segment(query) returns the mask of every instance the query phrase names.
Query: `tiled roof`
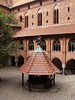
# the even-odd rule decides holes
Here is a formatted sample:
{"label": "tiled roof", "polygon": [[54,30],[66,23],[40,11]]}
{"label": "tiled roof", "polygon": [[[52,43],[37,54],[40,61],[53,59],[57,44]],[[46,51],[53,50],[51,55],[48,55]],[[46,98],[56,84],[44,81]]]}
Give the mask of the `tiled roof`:
{"label": "tiled roof", "polygon": [[2,5],[6,7],[8,7],[8,6],[6,2],[6,0],[0,0],[0,5]]}
{"label": "tiled roof", "polygon": [[45,35],[50,35],[63,34],[68,34],[66,33],[70,34],[68,33],[74,33],[75,35],[75,24],[71,24],[69,25],[63,25],[53,26],[43,27],[31,29],[24,29],[20,31],[17,32],[15,37],[23,37],[32,36]]}
{"label": "tiled roof", "polygon": [[25,74],[28,75],[52,75],[56,73],[57,72],[59,72],[59,70],[52,62],[45,53],[41,52],[34,52],[27,60],[25,63],[26,64],[23,64],[19,70],[20,72]]}
{"label": "tiled roof", "polygon": [[25,4],[36,0],[18,0],[17,2],[13,4],[13,8],[14,7],[24,4]]}

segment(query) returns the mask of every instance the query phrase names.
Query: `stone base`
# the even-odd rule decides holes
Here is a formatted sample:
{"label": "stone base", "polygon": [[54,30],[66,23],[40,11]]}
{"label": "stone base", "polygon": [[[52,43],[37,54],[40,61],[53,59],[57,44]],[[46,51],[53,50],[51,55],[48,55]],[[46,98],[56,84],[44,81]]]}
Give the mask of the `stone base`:
{"label": "stone base", "polygon": [[55,87],[52,87],[48,90],[52,93],[55,93],[59,91],[60,87],[59,87],[53,86]]}

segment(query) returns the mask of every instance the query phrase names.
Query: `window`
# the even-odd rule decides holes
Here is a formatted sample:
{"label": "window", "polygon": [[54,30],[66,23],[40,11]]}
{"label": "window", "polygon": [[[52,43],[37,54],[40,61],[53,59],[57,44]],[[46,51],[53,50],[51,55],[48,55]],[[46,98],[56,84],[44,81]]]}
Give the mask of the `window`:
{"label": "window", "polygon": [[34,23],[31,24],[34,25]]}
{"label": "window", "polygon": [[46,20],[46,23],[48,23],[48,20]]}
{"label": "window", "polygon": [[20,16],[20,22],[22,22],[22,16]]}
{"label": "window", "polygon": [[30,9],[30,5],[28,5],[28,9]]}
{"label": "window", "polygon": [[55,3],[57,0],[54,0]]}
{"label": "window", "polygon": [[68,7],[68,12],[70,12],[70,7]]}
{"label": "window", "polygon": [[20,8],[18,8],[18,11],[20,11]]}
{"label": "window", "polygon": [[55,4],[54,11],[54,24],[60,23],[59,22],[59,7],[56,5]]}
{"label": "window", "polygon": [[73,40],[70,40],[69,45],[69,51],[71,52],[75,52],[75,39],[71,39]]}
{"label": "window", "polygon": [[34,50],[34,44],[32,40],[30,41],[29,42],[29,50]]}
{"label": "window", "polygon": [[39,9],[38,14],[38,26],[41,26],[42,24],[42,13],[41,9]]}
{"label": "window", "polygon": [[41,45],[40,45],[42,49],[46,51],[46,44],[45,40],[42,40],[41,43]]}
{"label": "window", "polygon": [[32,15],[32,20],[34,17],[34,15]]}
{"label": "window", "polygon": [[48,12],[47,11],[46,16],[48,16]]}
{"label": "window", "polygon": [[25,17],[25,28],[29,27],[28,26],[28,16],[26,12]]}
{"label": "window", "polygon": [[42,24],[42,13],[38,13],[38,26],[41,26]]}
{"label": "window", "polygon": [[70,17],[68,17],[68,20],[70,20]]}
{"label": "window", "polygon": [[57,38],[54,42],[53,47],[54,51],[60,51],[60,42]]}
{"label": "window", "polygon": [[19,42],[20,47],[21,45],[20,50],[21,50],[25,49],[23,47],[23,41],[21,39]]}
{"label": "window", "polygon": [[40,5],[42,5],[42,1],[41,0]]}

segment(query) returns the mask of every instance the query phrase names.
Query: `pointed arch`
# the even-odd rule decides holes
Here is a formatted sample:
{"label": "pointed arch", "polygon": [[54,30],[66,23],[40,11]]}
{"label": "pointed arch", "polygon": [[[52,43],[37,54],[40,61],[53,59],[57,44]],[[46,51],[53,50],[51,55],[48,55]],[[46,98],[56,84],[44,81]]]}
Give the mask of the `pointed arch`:
{"label": "pointed arch", "polygon": [[41,26],[42,24],[42,10],[40,8],[38,11],[38,26]]}
{"label": "pointed arch", "polygon": [[54,8],[54,24],[60,23],[59,22],[59,9],[58,5],[55,5]]}
{"label": "pointed arch", "polygon": [[69,42],[69,51],[71,52],[75,52],[75,39],[71,39]]}
{"label": "pointed arch", "polygon": [[28,26],[28,21],[29,17],[28,19],[28,13],[26,11],[25,16],[25,28],[29,27]]}
{"label": "pointed arch", "polygon": [[20,50],[23,50],[24,49],[23,45],[24,47],[23,42],[21,39],[19,42],[20,47],[21,45]]}
{"label": "pointed arch", "polygon": [[46,42],[47,41],[43,40],[41,41],[41,45],[40,45],[42,49],[46,51]]}
{"label": "pointed arch", "polygon": [[61,49],[60,43],[59,39],[55,39],[57,40],[54,40],[53,45],[53,50],[56,51],[60,51]]}
{"label": "pointed arch", "polygon": [[34,50],[34,43],[31,39],[28,44],[29,48],[29,50]]}
{"label": "pointed arch", "polygon": [[22,22],[22,17],[21,14],[19,20],[20,18],[20,22]]}

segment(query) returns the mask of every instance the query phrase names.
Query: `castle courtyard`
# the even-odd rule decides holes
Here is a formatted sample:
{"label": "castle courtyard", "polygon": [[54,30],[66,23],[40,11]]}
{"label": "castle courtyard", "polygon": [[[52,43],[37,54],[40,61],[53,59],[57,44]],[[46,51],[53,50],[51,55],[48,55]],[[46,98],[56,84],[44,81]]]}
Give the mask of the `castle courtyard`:
{"label": "castle courtyard", "polygon": [[[75,100],[75,75],[69,75],[63,76],[59,74],[56,74],[56,84],[55,88],[59,88],[57,87],[61,88],[57,91],[53,90],[55,91],[40,92],[31,92],[33,91],[29,92],[28,90],[21,86],[21,74],[18,70],[18,69],[14,67],[10,67],[8,68],[4,68],[0,69],[0,74],[2,81],[0,83],[0,100]],[[25,74],[25,81],[27,80],[27,76]]]}

